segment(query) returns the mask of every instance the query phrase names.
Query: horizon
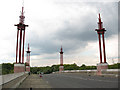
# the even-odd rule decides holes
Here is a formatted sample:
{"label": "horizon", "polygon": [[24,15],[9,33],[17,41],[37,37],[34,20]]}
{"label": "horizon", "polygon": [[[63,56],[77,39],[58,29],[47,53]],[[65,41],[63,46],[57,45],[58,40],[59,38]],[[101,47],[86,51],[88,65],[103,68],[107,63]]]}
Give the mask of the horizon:
{"label": "horizon", "polygon": [[[84,64],[78,65],[76,63],[72,63],[75,64],[80,67],[83,65],[88,66],[98,66],[96,65],[87,65],[83,63]],[[29,66],[32,67],[52,67],[54,65],[49,65],[51,66]],[[5,64],[14,64],[16,62],[12,63],[0,63],[0,65]],[[118,62],[109,64],[107,65],[112,65],[120,63],[120,62]],[[65,65],[73,65],[71,64],[62,64]],[[56,65],[61,65],[59,64],[53,64]]]}
{"label": "horizon", "polygon": [[[64,0],[60,1],[56,0],[39,0],[34,1],[32,0],[24,0],[24,6],[25,24],[26,24],[30,26],[26,28],[25,43],[25,51],[26,51],[28,43],[30,44],[31,55],[30,58],[30,63],[31,67],[34,66],[49,66],[57,64],[61,63],[60,62],[60,57],[59,52],[62,44],[64,54],[63,55],[63,64],[67,63],[70,64],[75,63],[80,66],[80,65],[85,63],[85,65],[95,65],[100,62],[99,57],[99,46],[97,32],[94,30],[98,28],[98,16],[99,12],[101,15],[101,19],[103,23],[103,27],[107,30],[105,34],[105,43],[106,55],[107,63],[110,64],[115,63],[119,63],[120,61],[118,54],[118,4],[118,0],[114,1],[115,0],[107,1],[101,0],[101,2],[97,2],[97,0],[93,0],[93,2],[84,1],[76,0],[75,1],[69,0],[70,1]],[[17,0],[7,1],[8,3],[7,4],[5,0],[0,2],[4,3],[0,5],[1,9],[1,12],[3,12],[1,22],[2,22],[1,26],[0,41],[2,42],[0,45],[0,63],[5,63],[9,62],[11,63],[15,62],[17,28],[13,25],[19,23],[19,19],[20,13],[22,6],[22,0]],[[24,61],[26,61],[26,52],[25,53],[24,56]]]}

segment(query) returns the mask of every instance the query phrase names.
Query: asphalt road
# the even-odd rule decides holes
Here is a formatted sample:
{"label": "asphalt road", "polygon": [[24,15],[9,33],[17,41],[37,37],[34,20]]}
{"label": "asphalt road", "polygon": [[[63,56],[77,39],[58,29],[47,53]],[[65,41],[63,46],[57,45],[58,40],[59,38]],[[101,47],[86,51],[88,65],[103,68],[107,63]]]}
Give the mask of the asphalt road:
{"label": "asphalt road", "polygon": [[61,74],[47,74],[43,75],[42,79],[47,83],[53,88],[118,88],[118,78],[116,77],[107,77],[95,76],[83,75],[76,73],[63,73]]}

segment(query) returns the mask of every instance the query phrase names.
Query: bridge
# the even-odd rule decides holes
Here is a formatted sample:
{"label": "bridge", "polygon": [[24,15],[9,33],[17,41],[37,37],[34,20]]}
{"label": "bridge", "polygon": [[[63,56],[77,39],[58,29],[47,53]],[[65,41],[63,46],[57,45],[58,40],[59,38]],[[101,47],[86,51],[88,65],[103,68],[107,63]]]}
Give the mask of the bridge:
{"label": "bridge", "polygon": [[[95,31],[97,31],[99,42],[100,59],[100,63],[97,64],[97,69],[95,70],[64,70],[63,57],[63,49],[61,45],[60,58],[60,65],[59,70],[58,72],[54,72],[50,74],[38,75],[40,74],[30,74],[30,56],[29,43],[28,45],[27,58],[26,62],[24,64],[24,53],[25,35],[25,31],[27,26],[28,28],[28,25],[24,24],[24,18],[25,20],[24,11],[24,7],[22,7],[22,11],[20,16],[19,19],[20,19],[19,24],[14,25],[17,26],[17,33],[16,52],[16,62],[14,65],[14,73],[12,74],[1,75],[0,78],[0,89],[21,89],[25,88],[29,90],[29,89],[31,90],[37,88],[37,89],[44,88],[50,89],[53,88],[93,88],[108,88],[116,90],[118,90],[118,85],[119,81],[118,80],[119,76],[118,71],[119,73],[120,69],[108,69],[108,64],[106,60],[105,44],[104,35],[106,31],[104,27],[103,29],[103,23],[101,20],[100,13],[99,16],[98,29],[95,29]],[[101,46],[101,41],[103,44],[103,49]],[[104,60],[104,61],[102,60],[103,58]],[[18,44],[19,41],[19,46]],[[103,50],[103,55],[102,53]]]}
{"label": "bridge", "polygon": [[104,71],[104,74],[100,76],[96,75],[96,70],[71,70],[63,71],[62,73],[56,72],[55,72],[51,74],[43,74],[41,78],[39,74],[30,74],[30,76],[28,72],[17,73],[4,75],[0,76],[0,78],[2,82],[0,82],[0,88],[4,90],[4,89],[13,88],[19,89],[20,88],[25,88],[29,89],[38,88],[112,88],[118,88],[118,70],[120,71],[119,69],[109,69],[106,71]]}

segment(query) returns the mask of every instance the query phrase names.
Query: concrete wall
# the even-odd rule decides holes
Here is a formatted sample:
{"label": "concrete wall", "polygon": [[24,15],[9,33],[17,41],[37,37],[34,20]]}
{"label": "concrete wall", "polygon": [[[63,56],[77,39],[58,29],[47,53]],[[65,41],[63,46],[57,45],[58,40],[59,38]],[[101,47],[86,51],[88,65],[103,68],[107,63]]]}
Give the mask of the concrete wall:
{"label": "concrete wall", "polygon": [[[92,75],[96,75],[97,70],[64,70],[66,71],[62,71],[62,73],[78,73]],[[102,75],[113,76],[119,77],[118,76],[118,72],[120,72],[120,69],[105,69],[107,70],[102,70],[103,75],[102,73]],[[60,73],[58,72],[53,72],[56,73]]]}
{"label": "concrete wall", "polygon": [[[16,83],[22,82],[20,81],[24,79],[26,79],[24,78],[28,75],[27,72],[23,72],[21,73],[16,73],[3,75],[0,76],[0,87],[4,85],[9,83],[10,82],[15,80],[16,78],[16,80],[20,77],[22,77],[21,80],[20,80]],[[10,88],[14,88],[12,87],[7,87]],[[13,86],[14,86],[14,85],[13,84]]]}

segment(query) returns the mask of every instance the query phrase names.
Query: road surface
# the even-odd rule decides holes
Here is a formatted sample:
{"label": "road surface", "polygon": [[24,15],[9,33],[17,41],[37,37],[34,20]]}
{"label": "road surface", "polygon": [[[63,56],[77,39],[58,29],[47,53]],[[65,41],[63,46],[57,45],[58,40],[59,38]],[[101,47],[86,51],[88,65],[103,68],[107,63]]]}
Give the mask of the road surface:
{"label": "road surface", "polygon": [[59,74],[55,73],[57,74],[44,74],[42,78],[38,77],[40,76],[36,74],[32,74],[27,77],[21,84],[18,88],[118,88],[118,78],[116,77],[108,77],[94,76],[90,76],[85,74],[85,75],[78,73],[57,73]]}
{"label": "road surface", "polygon": [[46,74],[42,77],[44,81],[45,81],[53,88],[118,88],[118,78],[116,77],[106,77],[96,76],[82,75],[79,73],[63,73],[61,74]]}

